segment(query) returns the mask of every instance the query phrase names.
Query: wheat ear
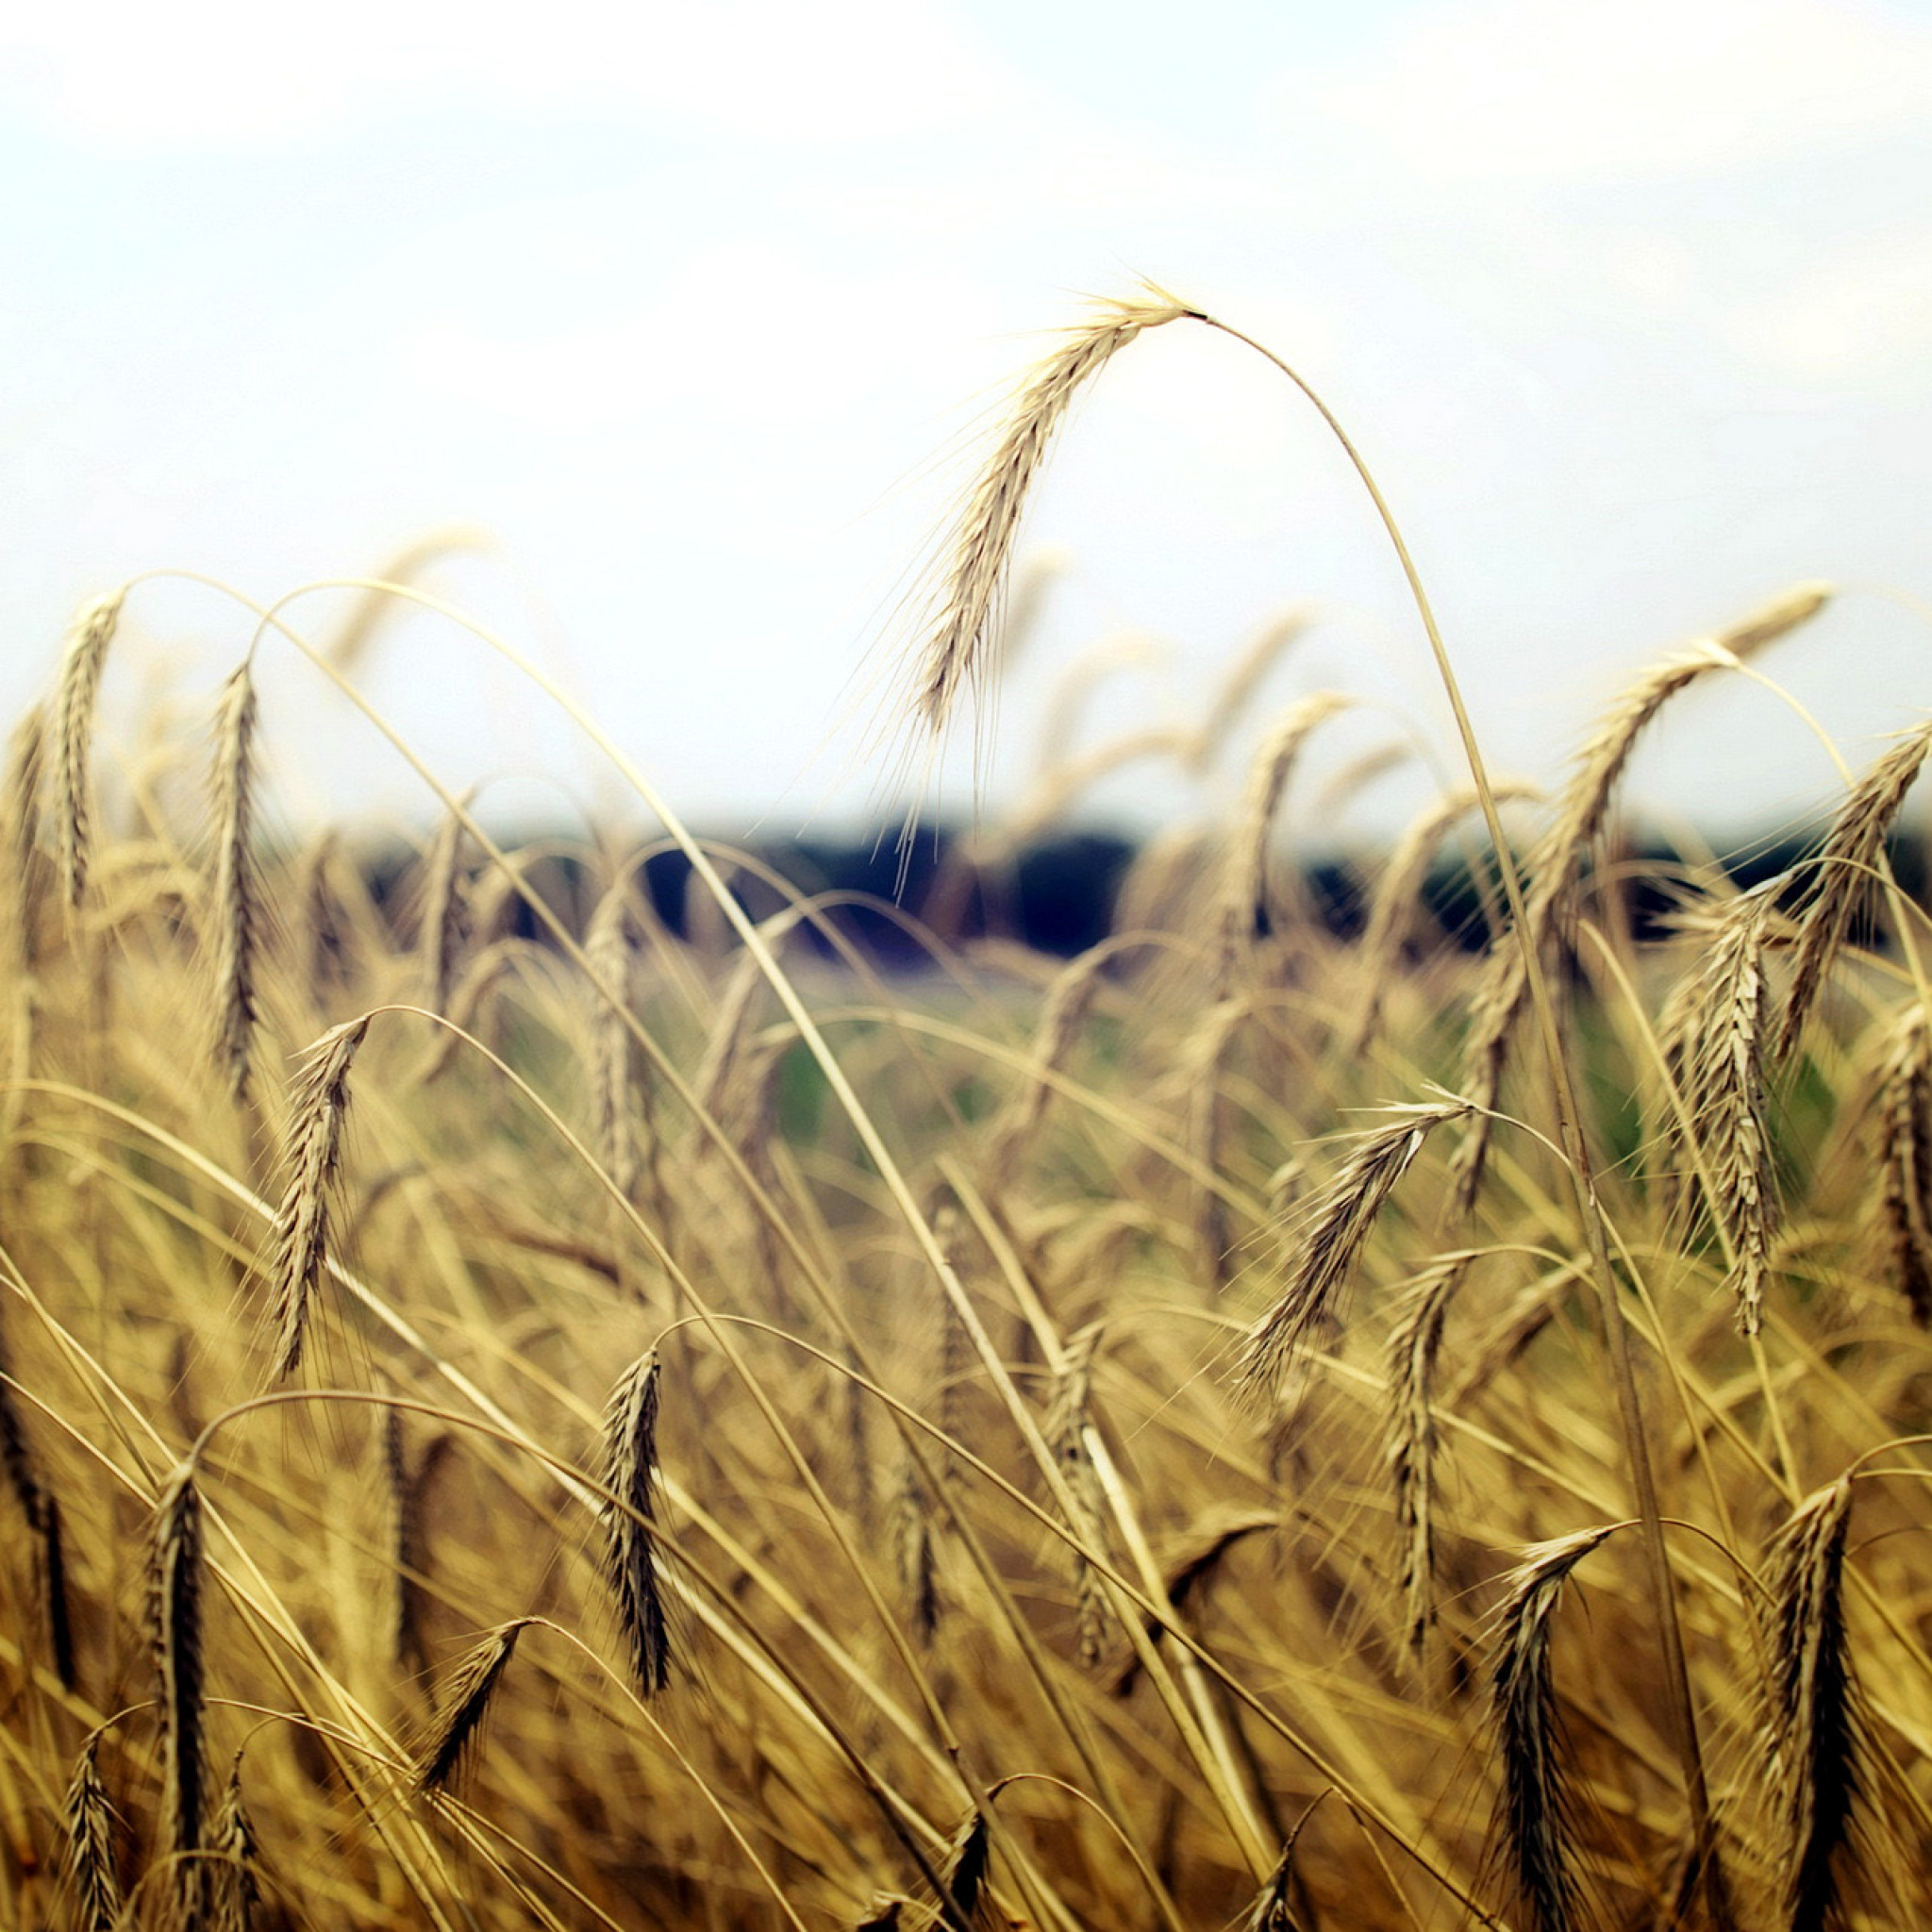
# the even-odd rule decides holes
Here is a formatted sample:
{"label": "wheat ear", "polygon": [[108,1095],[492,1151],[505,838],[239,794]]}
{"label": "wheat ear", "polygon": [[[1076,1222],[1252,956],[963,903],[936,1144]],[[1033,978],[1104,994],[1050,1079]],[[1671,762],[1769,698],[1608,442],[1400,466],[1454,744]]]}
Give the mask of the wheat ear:
{"label": "wheat ear", "polygon": [[56,1673],[64,1688],[72,1691],[77,1682],[60,1512],[57,1497],[42,1477],[8,1380],[4,1329],[0,1329],[0,1466],[37,1545],[36,1558],[44,1595],[50,1647]]}
{"label": "wheat ear", "polygon": [[1272,1307],[1247,1330],[1237,1358],[1237,1382],[1245,1396],[1260,1399],[1278,1390],[1293,1357],[1330,1316],[1332,1307],[1388,1198],[1436,1126],[1462,1118],[1470,1109],[1460,1102],[1397,1107],[1391,1124],[1361,1136],[1334,1180],[1307,1210],[1307,1221],[1285,1288]]}
{"label": "wheat ear", "polygon": [[1293,1909],[1299,1876],[1295,1859],[1300,1835],[1321,1801],[1319,1797],[1304,1809],[1286,1840],[1276,1864],[1260,1890],[1241,1932],[1303,1932],[1303,1923]]}
{"label": "wheat ear", "polygon": [[1301,640],[1315,621],[1309,611],[1288,611],[1265,625],[1224,676],[1195,731],[1189,738],[1187,764],[1197,775],[1207,775],[1234,726],[1268,675],[1290,646]]}
{"label": "wheat ear", "polygon": [[161,1852],[173,1860],[175,1902],[183,1925],[198,1926],[207,1890],[207,1867],[203,1859],[207,1774],[204,1720],[205,1668],[202,1608],[203,1538],[200,1497],[192,1463],[184,1462],[172,1473],[159,1493],[148,1562],[149,1618],[157,1667],[161,1743]]}
{"label": "wheat ear", "polygon": [[466,834],[465,810],[460,806],[446,814],[432,840],[423,862],[417,945],[424,1002],[432,1012],[445,1012],[461,951],[465,908],[462,862]]}
{"label": "wheat ear", "polygon": [[1619,699],[1584,745],[1550,824],[1524,860],[1524,941],[1516,945],[1497,943],[1487,958],[1465,1053],[1463,1089],[1476,1108],[1452,1166],[1457,1203],[1467,1212],[1479,1188],[1513,1031],[1528,999],[1528,952],[1541,952],[1574,917],[1589,861],[1602,834],[1614,793],[1640,737],[1668,700],[1711,671],[1730,669],[1817,615],[1831,594],[1826,585],[1802,584],[1728,628],[1655,664]]}
{"label": "wheat ear", "polygon": [[1109,1624],[1106,1591],[1085,1550],[1101,1547],[1103,1499],[1100,1482],[1086,1438],[1091,1424],[1092,1364],[1102,1326],[1092,1323],[1071,1338],[1055,1376],[1044,1435],[1058,1463],[1071,1507],[1066,1523],[1078,1546],[1074,1551],[1077,1632],[1082,1663],[1091,1670],[1101,1657]]}
{"label": "wheat ear", "polygon": [[119,1821],[100,1775],[98,1761],[99,1733],[91,1736],[76,1764],[64,1798],[63,1819],[66,1840],[65,1870],[73,1891],[75,1918],[80,1932],[114,1932],[123,1912],[123,1894],[119,1877],[116,1840]]}
{"label": "wheat ear", "polygon": [[1881,1208],[1893,1276],[1920,1327],[1932,1327],[1932,1017],[1923,1003],[1907,1004],[1888,1028],[1877,1105]]}
{"label": "wheat ear", "polygon": [[[1404,947],[1415,926],[1419,904],[1432,865],[1443,842],[1458,820],[1480,805],[1475,791],[1463,788],[1434,803],[1403,833],[1376,881],[1360,943],[1361,998],[1348,1034],[1350,1054],[1361,1054],[1375,1035],[1388,986],[1396,979]],[[1533,789],[1520,784],[1495,783],[1491,789],[1497,803],[1533,795]]]}
{"label": "wheat ear", "polygon": [[119,591],[84,606],[69,633],[56,696],[55,773],[58,839],[63,893],[70,907],[78,907],[86,886],[91,850],[92,809],[89,771],[93,717],[105,659],[120,616],[123,598]]}
{"label": "wheat ear", "polygon": [[1840,1890],[1833,1867],[1852,1840],[1856,1809],[1864,1792],[1869,1759],[1868,1724],[1856,1677],[1843,1602],[1843,1563],[1851,1504],[1851,1480],[1843,1478],[1802,1500],[1771,1547],[1767,1582],[1770,1606],[1768,1756],[1774,1794],[1785,1827],[1780,1922],[1793,1932],[1821,1932],[1836,1913]]}
{"label": "wheat ear", "polygon": [[1880,866],[1885,839],[1932,745],[1932,723],[1901,738],[1853,785],[1818,854],[1814,882],[1801,913],[1802,928],[1775,1049],[1781,1058],[1792,1050],[1821,990],[1831,962],[1843,944],[1855,914],[1867,898]]}
{"label": "wheat ear", "polygon": [[655,1541],[658,1468],[656,1441],[661,1372],[658,1355],[653,1349],[632,1365],[614,1389],[605,1412],[603,1481],[617,1502],[601,1506],[606,1536],[605,1573],[615,1598],[619,1624],[629,1651],[633,1678],[641,1693],[648,1696],[664,1690],[671,1680],[671,1650],[668,1619]]}
{"label": "wheat ear", "polygon": [[977,1923],[991,1864],[990,1826],[986,1812],[975,1807],[953,1836],[940,1872],[941,1890],[941,1904],[943,1916],[961,1932],[972,1932]]}
{"label": "wheat ear", "polygon": [[1496,1624],[1491,1679],[1491,1709],[1500,1747],[1503,1787],[1497,1824],[1507,1877],[1536,1932],[1571,1932],[1581,1890],[1574,1867],[1574,1801],[1570,1793],[1549,1654],[1553,1614],[1574,1568],[1609,1536],[1617,1525],[1602,1525],[1529,1547],[1512,1574]]}
{"label": "wheat ear", "polygon": [[1119,949],[1106,940],[1072,958],[1055,976],[1042,1002],[1028,1055],[1030,1073],[1025,1086],[1008,1103],[988,1132],[988,1196],[998,1199],[1010,1185],[1026,1144],[1044,1119],[1054,1090],[1052,1077],[1062,1070],[1079,1039],[1103,980],[1104,969]]}
{"label": "wheat ear", "polygon": [[58,1497],[47,1491],[42,1531],[42,1554],[44,1566],[44,1585],[52,1659],[57,1676],[65,1690],[73,1692],[77,1683],[77,1670],[62,1526],[62,1516]]}
{"label": "wheat ear", "polygon": [[[735,1091],[757,1019],[763,1008],[769,984],[757,953],[748,948],[741,951],[714,1012],[706,1051],[692,1082],[695,1108],[716,1119],[724,1119],[741,1094]],[[791,922],[767,922],[760,928],[774,959],[779,955],[785,934],[796,928]]]}
{"label": "wheat ear", "polygon": [[597,1148],[612,1184],[626,1202],[636,1200],[639,1177],[631,1070],[632,1042],[627,1023],[633,959],[628,881],[621,877],[601,894],[586,928],[585,958],[592,978],[601,984],[593,991],[592,1067],[596,1105]]}
{"label": "wheat ear", "polygon": [[214,1907],[210,1932],[250,1932],[256,1923],[259,1902],[258,1844],[244,1801],[241,1778],[242,1754],[238,1750],[214,1824],[209,1847],[217,1860],[210,1877]]}
{"label": "wheat ear", "polygon": [[1077,392],[1144,329],[1164,325],[1192,313],[1175,299],[1151,287],[1136,298],[1100,302],[1087,320],[1067,331],[1058,345],[1022,383],[998,441],[970,491],[940,557],[924,620],[908,666],[906,701],[912,725],[930,741],[944,735],[962,691],[981,690],[987,679],[1014,541],[1030,488],[1040,471],[1056,430]]}
{"label": "wheat ear", "polygon": [[430,1483],[454,1445],[448,1433],[437,1433],[422,1452],[412,1472],[409,1468],[401,1410],[392,1407],[384,1410],[382,1451],[386,1487],[389,1494],[392,1572],[395,1579],[393,1657],[398,1666],[425,1669],[428,1662],[423,1625],[425,1594],[422,1580],[428,1564],[425,1500]]}
{"label": "wheat ear", "polygon": [[1721,912],[1708,935],[1702,965],[1687,996],[1675,1001],[1660,1030],[1668,1064],[1682,1095],[1690,1126],[1703,1144],[1703,1165],[1692,1172],[1708,1175],[1708,1187],[1697,1187],[1705,1210],[1726,1227],[1733,1258],[1725,1287],[1735,1295],[1740,1327],[1746,1336],[1758,1333],[1773,1241],[1782,1216],[1771,1136],[1766,1061],[1772,1002],[1765,966],[1782,878],[1738,896]]}
{"label": "wheat ear", "polygon": [[443,1704],[443,1715],[419,1753],[412,1775],[412,1788],[422,1796],[449,1789],[456,1782],[477,1747],[492,1699],[528,1619],[516,1619],[494,1629],[462,1659],[453,1674]]}
{"label": "wheat ear", "polygon": [[39,964],[41,909],[44,885],[43,862],[40,840],[42,793],[47,737],[44,712],[37,706],[24,714],[12,735],[7,780],[8,828],[11,851],[11,885],[19,965],[29,975]]}
{"label": "wheat ear", "polygon": [[929,1645],[938,1631],[942,1608],[928,1507],[917,1463],[908,1453],[902,1454],[899,1481],[893,1495],[891,1530],[899,1579],[913,1630],[921,1645]]}
{"label": "wheat ear", "polygon": [[[1281,1517],[1271,1511],[1255,1511],[1224,1507],[1216,1508],[1195,1524],[1163,1573],[1163,1593],[1172,1611],[1180,1611],[1195,1595],[1206,1589],[1232,1550],[1253,1534],[1281,1528]],[[1125,1659],[1110,1687],[1116,1696],[1127,1696],[1138,1682],[1141,1667],[1138,1653]],[[1148,1642],[1158,1642],[1165,1629],[1161,1619],[1150,1617],[1143,1625]]]}
{"label": "wheat ear", "polygon": [[1224,989],[1267,917],[1267,861],[1271,834],[1279,805],[1300,751],[1314,727],[1351,702],[1333,692],[1318,692],[1292,705],[1270,730],[1250,766],[1221,886],[1220,936],[1220,975]]}
{"label": "wheat ear", "polygon": [[288,1157],[290,1176],[272,1236],[271,1318],[275,1331],[275,1380],[291,1375],[302,1359],[311,1302],[324,1277],[328,1255],[331,1197],[338,1178],[351,1065],[370,1024],[366,1015],[334,1028],[315,1042],[303,1067],[292,1098]]}
{"label": "wheat ear", "polygon": [[1430,1593],[1434,1569],[1434,1466],[1438,1444],[1433,1398],[1436,1365],[1449,1306],[1461,1285],[1474,1257],[1465,1251],[1434,1263],[1407,1298],[1390,1338],[1388,1377],[1390,1393],[1387,1458],[1394,1492],[1406,1642],[1412,1655],[1420,1654],[1435,1611]]}
{"label": "wheat ear", "polygon": [[216,829],[215,905],[217,998],[216,1055],[232,1096],[239,1102],[247,1098],[258,1008],[255,972],[261,913],[256,869],[254,804],[257,697],[246,662],[226,680],[218,707],[215,730],[216,749],[212,786]]}

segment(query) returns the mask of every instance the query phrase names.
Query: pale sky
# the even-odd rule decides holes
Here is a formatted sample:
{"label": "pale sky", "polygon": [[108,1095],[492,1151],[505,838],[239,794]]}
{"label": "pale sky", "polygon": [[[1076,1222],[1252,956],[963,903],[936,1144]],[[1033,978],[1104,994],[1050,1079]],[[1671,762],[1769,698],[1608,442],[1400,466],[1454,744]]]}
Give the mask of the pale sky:
{"label": "pale sky", "polygon": [[[1142,8],[1010,0],[565,1],[512,17],[437,0],[345,0],[313,12],[185,0],[166,9],[74,3],[0,21],[0,370],[2,696],[17,708],[51,676],[67,614],[82,597],[160,567],[220,576],[264,602],[314,579],[366,574],[429,531],[461,525],[491,539],[423,577],[559,675],[689,818],[724,834],[858,824],[874,779],[841,718],[1002,387],[1080,301],[1150,277],[1277,349],[1324,393],[1371,461],[1409,534],[1494,763],[1548,781],[1599,703],[1647,659],[1808,576],[1853,587],[1825,618],[1764,661],[1858,757],[1932,703],[1932,9],[1837,0],[1406,0]],[[995,803],[1024,789],[1047,691],[1091,651],[1119,648],[1087,737],[1191,716],[1248,638],[1291,605],[1320,614],[1253,716],[1330,685],[1371,700],[1329,735],[1331,761],[1396,737],[1447,745],[1423,639],[1369,507],[1306,405],[1237,344],[1176,326],[1130,344],[1074,414],[1022,545],[1061,560],[1041,625],[1003,701],[991,783]],[[608,794],[550,708],[440,619],[387,631],[366,667],[369,692],[453,787],[553,819]],[[1646,807],[1741,826],[1809,810],[1833,784],[1830,762],[1770,693],[1740,688],[1692,698],[1634,774]],[[287,654],[274,670],[267,751],[291,812],[426,813],[402,764]],[[137,591],[108,686],[114,717],[177,713],[188,730],[248,641],[246,615],[208,591],[160,581]],[[1095,807],[1152,824],[1214,808],[1239,784],[1238,758],[1202,788],[1130,774]],[[1342,830],[1400,823],[1425,784],[1398,771],[1346,806]],[[348,605],[317,594],[291,620],[325,639]],[[968,802],[963,758],[945,778],[945,804]]]}

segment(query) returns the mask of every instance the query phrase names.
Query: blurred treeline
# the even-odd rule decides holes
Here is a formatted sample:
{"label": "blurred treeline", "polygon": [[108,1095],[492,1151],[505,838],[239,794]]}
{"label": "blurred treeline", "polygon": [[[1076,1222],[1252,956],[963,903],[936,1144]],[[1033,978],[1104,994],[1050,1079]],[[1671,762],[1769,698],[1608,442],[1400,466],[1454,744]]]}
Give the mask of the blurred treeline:
{"label": "blurred treeline", "polygon": [[[1045,837],[1018,851],[963,829],[927,827],[904,848],[889,835],[871,841],[815,839],[706,841],[751,917],[764,919],[806,895],[827,901],[829,923],[870,958],[888,968],[927,964],[931,939],[955,946],[991,940],[1011,941],[1041,953],[1070,958],[1127,925],[1184,924],[1184,896],[1135,896],[1134,881],[1172,844],[1169,858],[1198,878],[1213,872],[1212,843],[1204,837],[1148,842],[1096,829]],[[1680,902],[1675,881],[1715,858],[1738,890],[1749,890],[1800,865],[1814,847],[1795,834],[1740,841],[1727,850],[1679,851],[1657,840],[1627,842],[1598,860],[1594,903],[1640,941],[1662,936]],[[1337,939],[1359,935],[1386,852],[1365,851],[1342,855],[1276,856],[1265,920],[1317,922]],[[1438,858],[1422,884],[1412,943],[1478,952],[1489,942],[1488,907],[1495,904],[1493,854],[1476,841]],[[680,851],[651,851],[639,869],[663,929],[691,941],[721,922]],[[589,905],[600,890],[582,855],[559,848],[536,868],[520,867],[556,906]],[[396,904],[417,855],[401,845],[364,854],[361,867],[377,904]],[[1915,834],[1894,840],[1889,849],[1899,884],[1909,896],[1924,897],[1927,841]],[[512,927],[525,939],[543,936],[528,905],[511,908]],[[803,942],[828,957],[835,948],[816,924]],[[502,841],[507,849],[542,849],[520,832]]]}

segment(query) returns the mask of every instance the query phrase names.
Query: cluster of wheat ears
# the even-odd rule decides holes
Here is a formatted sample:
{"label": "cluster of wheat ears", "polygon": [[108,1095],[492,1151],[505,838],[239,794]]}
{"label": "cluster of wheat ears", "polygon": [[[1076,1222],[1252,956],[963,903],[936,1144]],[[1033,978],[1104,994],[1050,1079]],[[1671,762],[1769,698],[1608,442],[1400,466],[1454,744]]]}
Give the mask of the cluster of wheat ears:
{"label": "cluster of wheat ears", "polygon": [[[1644,727],[1685,687],[1744,674],[1829,601],[1814,584],[1648,668],[1592,733],[1533,832],[1511,841],[1400,534],[1350,447],[1406,569],[1471,773],[1372,873],[1360,933],[1332,934],[1270,853],[1299,753],[1343,700],[1305,697],[1261,737],[1234,824],[1146,848],[1124,886],[1117,931],[1071,963],[917,928],[932,970],[886,979],[851,941],[850,907],[694,838],[595,721],[571,713],[633,790],[645,829],[504,847],[441,776],[442,824],[387,893],[341,838],[264,839],[254,660],[274,649],[350,689],[341,652],[304,635],[302,597],[241,613],[247,652],[220,692],[206,782],[164,758],[124,761],[112,811],[96,808],[95,702],[136,584],[81,614],[50,700],[16,735],[7,794],[13,1040],[0,1140],[1,1875],[17,1926],[838,1927],[1261,1928],[1913,1925],[1932,1910],[1932,1568],[1920,1529],[1932,1384],[1932,1044],[1921,924],[1887,853],[1932,726],[1903,734],[1845,785],[1805,862],[1755,891],[1685,864],[1674,937],[1639,941],[1606,848],[1619,779]],[[1074,395],[1145,329],[1224,325],[1153,291],[1095,311],[1027,376],[943,554],[902,693],[907,729],[929,743],[990,669],[1025,495]],[[1487,930],[1454,941],[1425,910],[1424,876],[1463,839]],[[1193,727],[1138,737],[1129,752],[1206,760],[1257,682],[1251,659]],[[674,847],[690,864],[689,917],[666,923],[644,866]],[[431,605],[404,581],[362,584],[366,601]]]}

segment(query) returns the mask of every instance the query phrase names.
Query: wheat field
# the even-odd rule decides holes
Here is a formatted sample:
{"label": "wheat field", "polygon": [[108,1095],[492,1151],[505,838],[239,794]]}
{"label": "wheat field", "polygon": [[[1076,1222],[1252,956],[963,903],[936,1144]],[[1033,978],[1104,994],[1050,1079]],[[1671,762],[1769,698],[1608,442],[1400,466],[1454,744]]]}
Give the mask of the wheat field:
{"label": "wheat field", "polygon": [[[8,791],[11,1043],[0,1153],[1,1862],[8,1924],[70,1927],[615,1927],[1454,1928],[1912,1926],[1932,1910],[1932,1569],[1922,1530],[1932,1381],[1932,1037],[1923,910],[1890,858],[1932,726],[1853,749],[1803,861],[1747,891],[1714,863],[1673,865],[1670,931],[1633,918],[1617,796],[1633,747],[1679,691],[1774,666],[1833,593],[1812,583],[1635,668],[1551,798],[1526,802],[1490,778],[1396,524],[1355,458],[1417,593],[1420,682],[1443,680],[1469,772],[1373,869],[1358,932],[1331,931],[1273,839],[1297,761],[1348,694],[1310,695],[1256,731],[1240,808],[1213,835],[1149,842],[1123,885],[1116,931],[1070,962],[899,918],[928,966],[886,973],[854,941],[850,895],[799,889],[694,836],[592,719],[571,713],[631,788],[636,822],[507,847],[464,800],[478,773],[422,773],[437,828],[382,882],[345,829],[266,837],[255,660],[274,649],[346,686],[348,653],[240,598],[209,727],[105,773],[94,721],[139,585],[90,605],[12,747]],[[938,559],[882,736],[913,771],[995,673],[1000,611],[1027,492],[1076,393],[1148,328],[1224,325],[1152,289],[1094,311],[1027,375]],[[1190,722],[1121,749],[1197,763],[1237,728],[1253,662]],[[1482,901],[1474,929],[1446,930],[1424,886],[1457,853]],[[691,866],[686,917],[667,919],[646,870],[666,850]],[[1034,833],[1107,758],[1068,773]]]}

